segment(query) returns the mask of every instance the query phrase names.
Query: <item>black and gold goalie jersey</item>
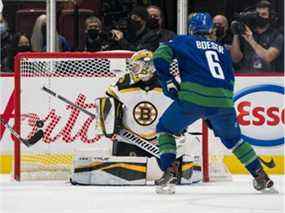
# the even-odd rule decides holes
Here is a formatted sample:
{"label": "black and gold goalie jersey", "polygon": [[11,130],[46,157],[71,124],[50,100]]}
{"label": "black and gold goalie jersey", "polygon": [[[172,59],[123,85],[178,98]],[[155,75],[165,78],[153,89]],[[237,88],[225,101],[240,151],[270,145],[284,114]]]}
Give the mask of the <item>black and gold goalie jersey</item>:
{"label": "black and gold goalie jersey", "polygon": [[123,103],[123,117],[122,121],[124,127],[130,130],[144,138],[149,140],[154,139],[156,135],[156,131],[155,131],[158,120],[169,105],[171,104],[172,100],[169,98],[163,95],[162,89],[159,83],[158,78],[154,75],[151,79],[146,82],[141,81],[137,82],[133,81],[129,73],[122,77],[113,85],[108,88],[106,92],[107,95],[115,98]]}

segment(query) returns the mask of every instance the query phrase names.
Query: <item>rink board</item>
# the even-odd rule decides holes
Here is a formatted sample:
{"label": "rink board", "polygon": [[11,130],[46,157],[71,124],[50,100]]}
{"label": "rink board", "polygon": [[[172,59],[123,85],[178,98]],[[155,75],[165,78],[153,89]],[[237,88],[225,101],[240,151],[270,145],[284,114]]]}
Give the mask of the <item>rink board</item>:
{"label": "rink board", "polygon": [[[265,159],[269,159],[272,156],[277,166],[273,169],[269,170],[269,173],[284,174],[284,158],[283,151],[285,142],[278,144],[277,140],[284,139],[283,131],[284,125],[284,107],[281,100],[284,99],[284,93],[283,95],[276,91],[276,87],[282,87],[284,92],[283,81],[283,77],[274,76],[274,77],[267,76],[265,77],[236,77],[236,83],[235,94],[239,94],[245,90],[245,92],[235,101],[237,108],[242,103],[250,102],[249,105],[245,105],[242,109],[248,114],[242,117],[239,121],[244,122],[241,125],[243,135],[252,139],[258,139],[253,142],[260,141],[262,146],[256,145],[254,147],[258,154]],[[14,107],[12,99],[14,79],[12,75],[2,75],[0,78],[0,93],[1,91],[0,111],[2,115],[8,116],[10,125],[13,125],[13,111]],[[5,173],[10,172],[12,156],[11,155],[13,148],[13,142],[8,131],[2,128],[0,136],[0,172]],[[84,149],[91,147],[107,149],[111,147],[110,141],[106,139],[92,143],[86,143],[77,140],[70,143],[61,143],[48,146],[49,148],[57,150],[74,150],[75,148]],[[94,84],[91,84],[89,91],[86,85],[84,91],[80,91],[66,92],[62,86],[54,89],[73,100],[77,99],[80,92],[87,97],[86,101],[91,104],[95,97],[100,96],[104,94],[104,89],[94,91]],[[230,171],[237,173],[245,173],[241,166],[232,155],[226,155],[225,162],[229,167]],[[249,110],[263,107],[265,111],[254,112]],[[103,87],[105,87],[115,80],[113,79],[106,80]],[[83,122],[85,118],[81,115],[77,118]],[[63,104],[58,102],[54,104],[59,104],[63,110],[64,108]],[[210,141],[216,141],[210,133]],[[72,156],[73,153],[67,151],[66,155]],[[273,106],[274,111],[268,113],[268,109],[272,109]],[[92,136],[92,131],[90,131],[88,138]],[[75,128],[78,132],[80,125]],[[253,87],[262,87],[258,90]],[[76,83],[69,80],[72,85]],[[59,125],[58,127],[57,131],[61,131]],[[239,116],[240,108],[237,112]],[[65,113],[69,113],[65,109]],[[256,100],[252,97],[257,97]],[[34,148],[36,152],[37,147]],[[35,92],[39,92],[37,89]]]}

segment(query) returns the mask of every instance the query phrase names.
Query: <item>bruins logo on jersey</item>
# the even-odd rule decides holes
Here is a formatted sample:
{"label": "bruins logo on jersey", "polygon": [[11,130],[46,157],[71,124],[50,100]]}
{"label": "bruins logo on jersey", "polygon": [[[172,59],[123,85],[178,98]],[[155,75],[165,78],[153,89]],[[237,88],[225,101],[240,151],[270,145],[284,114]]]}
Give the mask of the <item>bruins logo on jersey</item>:
{"label": "bruins logo on jersey", "polygon": [[156,119],[158,115],[158,112],[156,108],[152,103],[145,101],[139,103],[134,107],[133,112],[133,116],[135,120],[139,125],[146,126],[151,125]]}

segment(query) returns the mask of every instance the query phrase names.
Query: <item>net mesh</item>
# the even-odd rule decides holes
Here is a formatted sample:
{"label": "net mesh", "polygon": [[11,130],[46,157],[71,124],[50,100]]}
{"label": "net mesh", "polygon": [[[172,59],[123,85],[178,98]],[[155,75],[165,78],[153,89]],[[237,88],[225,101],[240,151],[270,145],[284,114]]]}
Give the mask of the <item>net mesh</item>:
{"label": "net mesh", "polygon": [[[112,61],[119,61],[106,58],[22,58],[20,61],[20,69],[21,77],[83,77],[116,77],[120,70],[116,69],[111,69],[112,65]],[[179,75],[178,65],[175,59],[171,64],[171,73],[175,76]],[[125,72],[128,72],[130,68],[130,58],[121,59],[125,64]]]}
{"label": "net mesh", "polygon": [[[103,59],[89,58],[76,58],[70,59],[66,58],[60,59],[40,59],[42,60],[25,58],[21,62],[21,73],[22,77],[79,77],[83,76],[88,77],[115,77],[116,75],[110,68],[110,60],[102,58]],[[126,65],[129,65],[128,61]]]}
{"label": "net mesh", "polygon": [[[133,53],[127,52],[107,52],[102,53],[70,53],[54,54],[50,53],[34,54],[23,54],[16,59],[19,65],[17,68],[20,78],[20,98],[21,124],[20,131],[23,138],[29,138],[39,129],[36,124],[38,120],[44,121],[44,137],[39,143],[29,148],[27,148],[21,145],[21,154],[20,158],[21,170],[21,180],[69,179],[71,173],[73,157],[77,150],[82,148],[95,149],[102,147],[106,148],[107,143],[111,150],[112,143],[108,140],[96,135],[94,127],[94,119],[85,115],[75,108],[69,105],[64,104],[55,98],[44,93],[41,88],[45,86],[52,89],[67,98],[71,100],[76,104],[90,111],[96,111],[95,98],[104,96],[107,87],[130,69],[130,58]],[[175,59],[171,65],[171,73],[177,78],[179,74],[177,62]],[[213,165],[223,164],[221,155],[219,159],[215,158],[210,159],[210,163]],[[210,172],[225,173],[215,166],[210,166]],[[216,176],[223,176],[222,173]]]}

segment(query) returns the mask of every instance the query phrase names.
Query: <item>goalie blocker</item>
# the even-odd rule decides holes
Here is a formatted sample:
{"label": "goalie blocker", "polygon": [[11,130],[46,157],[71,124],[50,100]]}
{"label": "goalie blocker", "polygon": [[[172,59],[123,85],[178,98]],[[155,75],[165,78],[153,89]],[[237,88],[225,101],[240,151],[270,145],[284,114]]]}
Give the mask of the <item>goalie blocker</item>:
{"label": "goalie blocker", "polygon": [[99,135],[103,135],[107,137],[111,137],[115,134],[118,133],[121,128],[122,128],[123,104],[117,100],[113,98],[109,97],[100,97],[102,98],[98,98],[95,100],[96,108],[96,125],[97,134]]}

